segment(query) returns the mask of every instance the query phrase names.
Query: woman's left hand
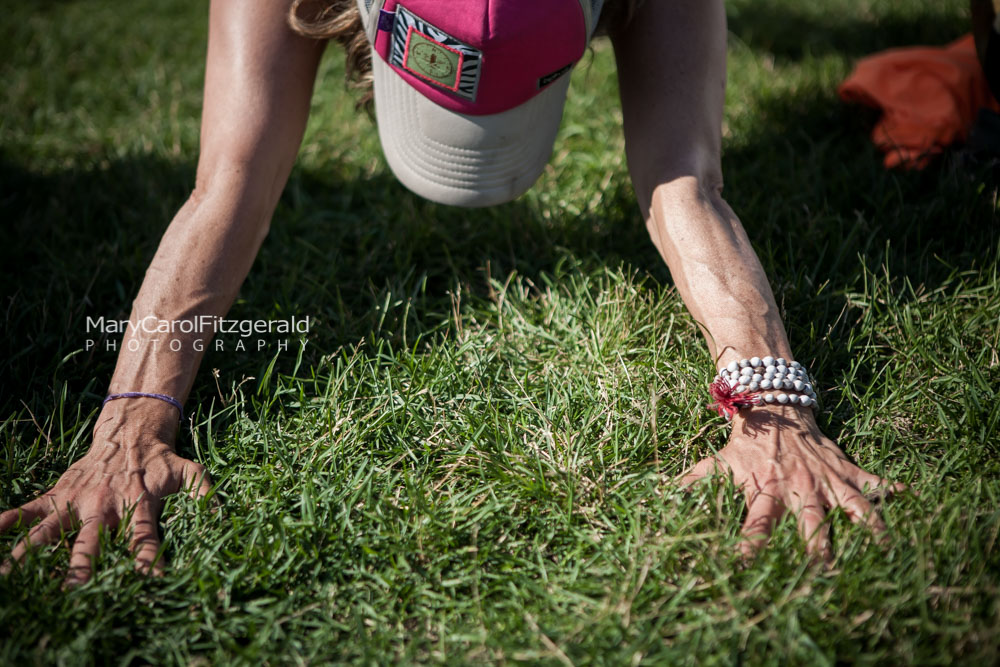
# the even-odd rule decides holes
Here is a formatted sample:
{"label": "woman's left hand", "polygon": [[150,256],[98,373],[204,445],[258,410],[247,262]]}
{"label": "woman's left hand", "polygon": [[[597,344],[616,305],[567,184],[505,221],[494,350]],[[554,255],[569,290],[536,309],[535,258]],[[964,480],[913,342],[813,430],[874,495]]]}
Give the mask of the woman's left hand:
{"label": "woman's left hand", "polygon": [[854,523],[865,523],[877,537],[884,538],[886,527],[872,501],[906,489],[906,485],[893,482],[867,472],[852,463],[833,441],[822,435],[809,408],[786,406],[765,406],[743,411],[733,418],[733,426],[728,443],[717,455],[705,458],[681,476],[680,482],[685,487],[720,470],[728,471],[745,496],[748,508],[739,549],[745,558],[751,557],[765,545],[775,523],[788,511],[795,515],[809,556],[828,563],[832,558],[827,511],[840,507]]}

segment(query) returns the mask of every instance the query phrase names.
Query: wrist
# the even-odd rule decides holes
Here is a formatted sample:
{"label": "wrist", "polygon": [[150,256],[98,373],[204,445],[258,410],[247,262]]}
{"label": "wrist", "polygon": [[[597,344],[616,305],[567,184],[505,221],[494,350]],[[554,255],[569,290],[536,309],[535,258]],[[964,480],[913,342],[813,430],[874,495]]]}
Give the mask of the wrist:
{"label": "wrist", "polygon": [[109,401],[104,404],[98,416],[93,433],[94,439],[112,440],[124,446],[135,446],[155,442],[166,443],[172,447],[176,436],[178,421],[178,410],[173,405],[155,398],[137,397]]}
{"label": "wrist", "polygon": [[753,439],[761,435],[769,436],[772,440],[777,437],[809,434],[820,435],[820,430],[815,418],[815,413],[811,408],[794,405],[763,404],[747,409],[740,410],[731,420],[732,428],[729,436],[735,440],[746,439],[734,436],[748,436]]}
{"label": "wrist", "polygon": [[815,413],[813,409],[799,405],[784,404],[786,405],[761,403],[750,408],[741,410],[733,416],[731,422],[736,426],[746,423],[761,423],[781,421],[791,424],[816,425]]}

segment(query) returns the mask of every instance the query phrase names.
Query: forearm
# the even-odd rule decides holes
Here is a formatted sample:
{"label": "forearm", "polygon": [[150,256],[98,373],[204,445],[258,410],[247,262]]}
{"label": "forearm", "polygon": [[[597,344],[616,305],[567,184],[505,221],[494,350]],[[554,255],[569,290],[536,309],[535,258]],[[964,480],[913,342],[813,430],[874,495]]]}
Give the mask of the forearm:
{"label": "forearm", "polygon": [[722,178],[720,161],[722,116],[725,89],[726,29],[724,4],[720,1],[681,0],[673,2],[644,2],[632,23],[613,37],[618,68],[628,160],[634,188],[652,238],[669,267],[677,287],[690,312],[702,327],[713,357],[724,363],[745,356],[772,354],[788,357],[790,350],[767,279],[737,218],[719,194]]}
{"label": "forearm", "polygon": [[771,355],[794,358],[768,280],[739,220],[716,189],[698,183],[692,176],[659,186],[653,190],[645,218],[651,237],[668,266],[678,290],[692,316],[702,328],[712,357],[721,365],[743,357]]}
{"label": "forearm", "polygon": [[[195,193],[180,210],[168,228],[150,265],[132,308],[129,327],[122,340],[116,367],[108,393],[139,392],[168,394],[183,402],[188,395],[201,360],[214,332],[212,328],[175,326],[182,322],[212,322],[212,317],[223,317],[232,304],[265,235],[273,206],[247,187],[236,184],[228,187],[220,187],[207,194]],[[154,421],[166,416],[176,419],[176,411],[167,404],[151,399],[132,401],[112,401],[102,413],[102,421],[136,411],[150,415]],[[175,323],[170,332],[156,331],[160,322]]]}
{"label": "forearm", "polygon": [[[178,321],[206,316],[221,316],[229,309],[265,235],[270,218],[293,165],[305,129],[315,74],[323,49],[323,43],[294,34],[287,25],[288,2],[249,3],[238,0],[215,0],[211,3],[197,187],[193,195],[170,224],[133,305],[130,321],[136,323],[151,315],[154,320]],[[137,391],[170,394],[183,402],[189,392],[208,340],[195,344],[205,333],[150,334],[140,330],[126,335],[110,387],[111,392]],[[176,426],[176,409],[156,399],[109,401],[98,426],[110,416],[114,424],[135,424],[172,418]]]}

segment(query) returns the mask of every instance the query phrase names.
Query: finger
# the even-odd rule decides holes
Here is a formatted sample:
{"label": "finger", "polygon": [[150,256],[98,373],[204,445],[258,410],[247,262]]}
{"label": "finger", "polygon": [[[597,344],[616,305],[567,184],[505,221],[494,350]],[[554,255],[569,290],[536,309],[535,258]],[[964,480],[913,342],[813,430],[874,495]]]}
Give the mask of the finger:
{"label": "finger", "polygon": [[863,495],[871,500],[880,500],[892,497],[896,493],[900,493],[908,489],[907,485],[903,483],[895,483],[888,479],[862,471],[854,479],[855,486],[862,491]]}
{"label": "finger", "polygon": [[837,505],[841,507],[852,521],[857,524],[865,524],[877,536],[883,536],[887,529],[879,514],[868,500],[856,489],[851,488],[841,490],[837,497]]}
{"label": "finger", "polygon": [[784,504],[774,495],[757,489],[749,496],[747,516],[742,527],[742,538],[738,546],[740,552],[744,559],[751,559],[765,546],[775,524],[781,517],[785,509]]}
{"label": "finger", "polygon": [[204,465],[194,462],[190,462],[184,467],[185,483],[185,487],[192,498],[196,500],[203,498],[209,494],[212,488],[211,478]]}
{"label": "finger", "polygon": [[[39,546],[56,542],[60,539],[63,533],[71,527],[72,521],[72,514],[68,511],[60,511],[52,514],[47,517],[30,531],[27,536],[16,544],[9,558],[10,562],[20,562],[28,550]],[[10,567],[5,565],[5,574]]]}
{"label": "finger", "polygon": [[728,466],[715,456],[703,459],[687,471],[680,476],[678,482],[681,487],[686,489],[698,481],[717,473],[720,470],[728,470]]}
{"label": "finger", "polygon": [[141,499],[132,513],[130,524],[131,532],[130,549],[135,555],[137,569],[146,574],[163,575],[162,566],[159,556],[160,544],[158,533],[157,520],[150,502]]}
{"label": "finger", "polygon": [[826,520],[826,513],[819,504],[809,504],[802,507],[797,513],[797,519],[800,533],[806,544],[806,550],[808,555],[815,560],[826,562],[832,561],[832,551],[829,536],[829,524]]}
{"label": "finger", "polygon": [[65,584],[70,587],[85,584],[92,575],[94,563],[99,553],[100,543],[100,532],[103,524],[96,516],[85,520],[74,542]]}
{"label": "finger", "polygon": [[50,495],[45,494],[25,504],[18,508],[11,509],[0,514],[0,533],[5,532],[16,525],[26,526],[35,520],[48,514],[53,511],[54,501]]}

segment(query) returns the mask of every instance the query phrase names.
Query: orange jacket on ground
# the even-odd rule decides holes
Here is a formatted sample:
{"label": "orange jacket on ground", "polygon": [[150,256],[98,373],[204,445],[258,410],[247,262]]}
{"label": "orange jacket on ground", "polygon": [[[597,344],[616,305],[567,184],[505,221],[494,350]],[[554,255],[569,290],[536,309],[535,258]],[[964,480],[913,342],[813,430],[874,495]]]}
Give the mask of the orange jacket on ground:
{"label": "orange jacket on ground", "polygon": [[882,110],[882,115],[872,132],[872,140],[885,154],[885,167],[924,168],[932,158],[954,142],[965,140],[980,108],[987,107],[996,111],[1000,108],[992,97],[978,60],[972,36],[967,35],[943,48],[917,47],[895,49],[875,54],[859,61],[851,75],[838,87],[842,100],[864,104]]}

